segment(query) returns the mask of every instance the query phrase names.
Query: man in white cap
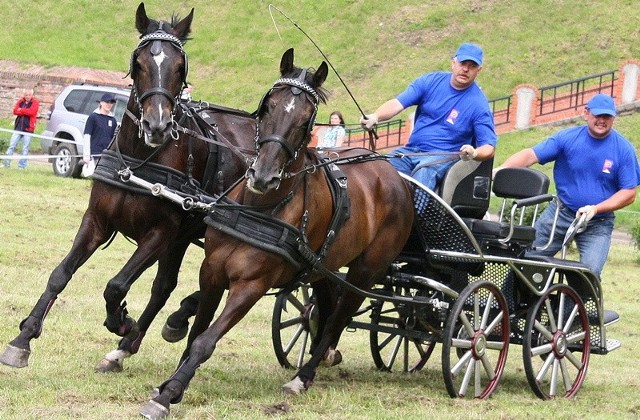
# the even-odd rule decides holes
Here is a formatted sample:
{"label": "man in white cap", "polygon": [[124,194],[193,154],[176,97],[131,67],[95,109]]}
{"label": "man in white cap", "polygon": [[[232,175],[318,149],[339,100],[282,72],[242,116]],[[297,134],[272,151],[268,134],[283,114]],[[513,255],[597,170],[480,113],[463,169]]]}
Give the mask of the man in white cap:
{"label": "man in white cap", "polygon": [[425,74],[413,81],[401,94],[381,105],[375,112],[364,117],[360,121],[363,128],[370,130],[380,121],[388,120],[410,106],[416,106],[414,126],[407,145],[390,152],[391,156],[396,155],[402,157],[390,158],[389,162],[399,171],[411,175],[427,187],[434,190],[457,159],[448,159],[434,152],[459,152],[462,160],[487,160],[494,156],[497,139],[493,116],[486,97],[474,80],[482,69],[483,59],[483,51],[479,46],[471,43],[463,43],[452,58],[452,72],[437,71]]}
{"label": "man in white cap", "polygon": [[[615,218],[614,211],[627,206],[635,201],[637,187],[640,183],[640,167],[633,145],[612,126],[617,113],[613,97],[603,94],[597,94],[588,101],[584,115],[587,124],[562,130],[535,146],[515,153],[493,172],[510,167],[528,167],[536,163],[545,164],[555,160],[553,173],[560,209],[558,222],[552,245],[545,251],[530,251],[527,255],[554,256],[561,248],[563,239],[568,228],[575,218],[584,215],[588,223],[586,230],[576,235],[575,240],[580,253],[580,261],[600,276],[608,255]],[[534,247],[542,247],[548,242],[557,205],[553,201],[543,212],[535,224],[536,236]]]}

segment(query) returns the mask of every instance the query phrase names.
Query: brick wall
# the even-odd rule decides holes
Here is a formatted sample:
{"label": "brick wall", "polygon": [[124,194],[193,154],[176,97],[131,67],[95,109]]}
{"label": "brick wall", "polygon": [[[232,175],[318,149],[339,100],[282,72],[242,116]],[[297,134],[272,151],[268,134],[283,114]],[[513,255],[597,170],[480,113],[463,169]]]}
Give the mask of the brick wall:
{"label": "brick wall", "polygon": [[40,106],[36,132],[41,131],[44,127],[43,121],[50,106],[58,95],[67,85],[79,82],[126,87],[131,83],[130,78],[123,79],[126,73],[77,67],[60,67],[46,68],[38,66],[27,66],[7,60],[0,60],[0,118],[13,118],[12,109],[16,102],[21,98],[24,89],[33,88],[35,92],[34,96],[40,101]]}

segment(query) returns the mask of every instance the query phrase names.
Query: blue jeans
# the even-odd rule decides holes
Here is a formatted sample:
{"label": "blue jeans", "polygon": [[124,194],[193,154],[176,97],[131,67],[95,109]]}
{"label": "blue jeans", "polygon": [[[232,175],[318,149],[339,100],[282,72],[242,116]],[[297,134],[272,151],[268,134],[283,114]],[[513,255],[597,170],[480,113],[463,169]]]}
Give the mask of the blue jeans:
{"label": "blue jeans", "polygon": [[[29,148],[31,137],[32,136],[23,132],[15,132],[12,136],[10,140],[10,144],[7,150],[6,155],[12,156],[21,138],[23,141],[22,156],[26,157],[29,152]],[[18,168],[25,169],[27,165],[27,158],[19,159]],[[7,159],[3,162],[6,167],[9,167],[11,163],[11,159]]]}
{"label": "blue jeans", "polygon": [[444,162],[432,164],[434,162],[440,161],[447,158],[440,155],[418,155],[412,156],[413,153],[421,153],[421,151],[415,148],[401,147],[390,152],[390,155],[400,153],[409,155],[399,158],[390,158],[389,161],[398,171],[411,176],[433,191],[435,190],[438,185],[442,180],[450,167],[458,160],[456,159]]}
{"label": "blue jeans", "polygon": [[[580,256],[580,262],[587,266],[591,271],[600,276],[609,252],[615,217],[613,212],[604,216],[592,219],[588,223],[587,229],[574,237]],[[569,226],[575,218],[575,212],[560,203],[560,210],[554,238],[549,248],[543,251],[529,251],[526,255],[536,255],[553,256],[561,249],[565,234]],[[543,212],[535,223],[536,235],[534,246],[539,247],[544,246],[548,241],[553,223],[553,219],[557,203],[553,201]]]}

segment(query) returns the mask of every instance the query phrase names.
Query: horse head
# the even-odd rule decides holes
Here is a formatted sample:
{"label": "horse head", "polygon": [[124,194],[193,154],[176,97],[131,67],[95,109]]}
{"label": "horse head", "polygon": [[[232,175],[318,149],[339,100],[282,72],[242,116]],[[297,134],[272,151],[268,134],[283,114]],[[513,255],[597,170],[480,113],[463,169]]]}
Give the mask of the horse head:
{"label": "horse head", "polygon": [[177,102],[186,83],[188,68],[188,59],[183,47],[191,30],[191,26],[194,10],[192,9],[188,16],[181,20],[174,14],[170,23],[163,21],[150,19],[147,15],[142,2],[136,11],[136,27],[141,35],[140,40],[132,55],[130,63],[130,73],[133,81],[131,97],[135,107],[134,114],[139,115],[139,135],[144,137],[147,146],[158,147],[172,137],[177,138],[174,116],[177,109]]}
{"label": "horse head", "polygon": [[328,65],[323,61],[318,70],[298,68],[294,64],[294,50],[290,49],[283,54],[280,65],[281,78],[276,81],[270,91],[264,96],[257,111],[258,125],[256,140],[257,157],[246,172],[247,186],[254,193],[263,194],[270,190],[278,188],[283,178],[284,170],[304,156],[303,150],[309,142],[319,103],[326,102],[327,93],[321,87],[328,74]]}

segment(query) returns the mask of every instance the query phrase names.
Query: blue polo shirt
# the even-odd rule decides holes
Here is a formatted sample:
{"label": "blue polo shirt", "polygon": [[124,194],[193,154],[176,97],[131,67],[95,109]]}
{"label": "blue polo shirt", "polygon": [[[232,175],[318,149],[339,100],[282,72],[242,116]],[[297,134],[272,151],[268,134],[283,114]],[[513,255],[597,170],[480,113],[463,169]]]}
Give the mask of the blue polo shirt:
{"label": "blue polo shirt", "polygon": [[404,108],[416,106],[414,127],[406,147],[415,147],[424,152],[435,151],[447,151],[454,152],[458,151],[462,145],[469,144],[478,147],[485,145],[495,146],[497,142],[493,116],[486,97],[480,88],[475,82],[464,90],[457,90],[450,85],[452,73],[439,71],[426,74],[413,81],[397,98]]}
{"label": "blue polo shirt", "polygon": [[607,199],[621,189],[632,189],[640,185],[640,166],[633,145],[617,131],[612,129],[608,136],[602,139],[593,138],[589,133],[587,125],[562,130],[532,148],[541,164],[555,160],[553,174],[558,196],[563,203],[572,211],[576,211],[581,207],[587,205],[594,205]]}

